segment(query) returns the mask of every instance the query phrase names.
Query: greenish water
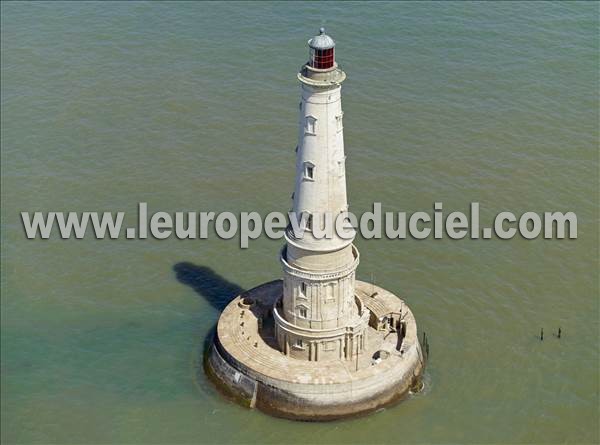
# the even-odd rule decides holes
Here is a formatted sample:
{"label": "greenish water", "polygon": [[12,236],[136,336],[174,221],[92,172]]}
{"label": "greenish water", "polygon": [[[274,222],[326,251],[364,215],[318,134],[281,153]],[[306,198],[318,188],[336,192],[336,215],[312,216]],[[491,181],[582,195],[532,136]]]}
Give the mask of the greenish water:
{"label": "greenish water", "polygon": [[[199,3],[2,3],[2,54],[2,264],[1,437],[3,443],[417,443],[440,442],[582,443],[599,442],[599,158],[598,3],[203,4]],[[240,251],[238,241],[206,240],[25,240],[19,211],[127,211],[126,224],[134,224],[137,202],[147,201],[151,211],[287,211],[292,190],[299,92],[295,75],[307,54],[305,42],[323,24],[338,42],[337,57],[349,76],[343,91],[350,209],[358,213],[380,200],[387,211],[431,210],[434,201],[443,201],[444,209],[468,211],[469,201],[480,201],[483,224],[500,211],[575,211],[579,220],[578,240],[356,240],[362,256],[359,274],[405,297],[431,341],[426,393],[382,412],[356,420],[321,424],[294,423],[238,407],[221,398],[198,368],[203,342],[231,293],[281,275],[277,257],[281,242],[261,239]],[[547,333],[544,343],[536,338],[542,326]],[[561,341],[550,334],[561,326]]]}

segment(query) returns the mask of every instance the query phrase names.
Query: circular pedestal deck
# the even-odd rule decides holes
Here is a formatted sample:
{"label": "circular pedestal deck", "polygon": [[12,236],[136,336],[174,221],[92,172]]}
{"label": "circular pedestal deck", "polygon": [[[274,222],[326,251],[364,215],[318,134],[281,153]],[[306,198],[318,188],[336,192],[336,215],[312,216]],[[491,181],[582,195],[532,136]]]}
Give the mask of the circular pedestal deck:
{"label": "circular pedestal deck", "polygon": [[[256,287],[235,298],[224,310],[219,320],[214,338],[205,362],[207,372],[220,388],[240,402],[277,416],[302,420],[331,420],[367,412],[398,400],[412,388],[420,386],[424,362],[417,335],[417,328],[413,314],[403,301],[386,290],[368,283],[356,280],[356,294],[371,312],[365,352],[348,360],[319,362],[299,360],[285,355],[278,349],[273,333],[272,307],[282,294],[282,280],[277,280]],[[386,323],[391,317],[395,320],[394,324]]]}

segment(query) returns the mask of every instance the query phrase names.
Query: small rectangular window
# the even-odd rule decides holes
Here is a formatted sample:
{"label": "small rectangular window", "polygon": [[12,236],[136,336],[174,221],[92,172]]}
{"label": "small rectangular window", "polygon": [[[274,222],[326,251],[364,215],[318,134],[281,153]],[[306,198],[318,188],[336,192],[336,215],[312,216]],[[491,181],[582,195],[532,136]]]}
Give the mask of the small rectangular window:
{"label": "small rectangular window", "polygon": [[340,177],[344,176],[345,170],[345,161],[346,157],[344,155],[344,158],[338,161],[338,176]]}
{"label": "small rectangular window", "polygon": [[314,179],[314,167],[309,165],[307,165],[306,171],[308,179]]}
{"label": "small rectangular window", "polygon": [[299,348],[303,348],[303,340],[301,339],[296,339],[295,346],[297,346]]}
{"label": "small rectangular window", "polygon": [[314,180],[315,172],[315,165],[308,161],[304,162],[303,179],[312,181]]}
{"label": "small rectangular window", "polygon": [[316,133],[316,123],[317,119],[312,116],[306,116],[305,119],[305,132],[306,134],[315,135]]}
{"label": "small rectangular window", "polygon": [[306,293],[307,288],[306,283],[302,282],[301,285],[301,290],[303,294],[307,294]]}
{"label": "small rectangular window", "polygon": [[339,132],[343,130],[343,112],[339,115],[335,116],[336,120],[336,126],[337,132]]}
{"label": "small rectangular window", "polygon": [[299,313],[300,317],[303,318],[307,318],[307,309],[305,308],[300,308]]}
{"label": "small rectangular window", "polygon": [[335,301],[334,292],[334,288],[332,284],[330,284],[326,286],[325,291],[326,289],[325,296],[325,302],[328,303]]}

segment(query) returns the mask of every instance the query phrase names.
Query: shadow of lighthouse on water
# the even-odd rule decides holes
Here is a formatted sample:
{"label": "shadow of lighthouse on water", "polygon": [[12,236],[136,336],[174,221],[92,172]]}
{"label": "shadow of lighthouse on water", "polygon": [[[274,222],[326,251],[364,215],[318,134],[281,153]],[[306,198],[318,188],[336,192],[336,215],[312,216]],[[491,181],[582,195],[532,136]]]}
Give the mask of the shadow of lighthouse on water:
{"label": "shadow of lighthouse on water", "polygon": [[196,265],[189,262],[181,262],[174,265],[173,269],[179,282],[192,288],[196,293],[204,298],[216,309],[221,313],[229,302],[244,291],[240,286],[227,280],[209,267]]}

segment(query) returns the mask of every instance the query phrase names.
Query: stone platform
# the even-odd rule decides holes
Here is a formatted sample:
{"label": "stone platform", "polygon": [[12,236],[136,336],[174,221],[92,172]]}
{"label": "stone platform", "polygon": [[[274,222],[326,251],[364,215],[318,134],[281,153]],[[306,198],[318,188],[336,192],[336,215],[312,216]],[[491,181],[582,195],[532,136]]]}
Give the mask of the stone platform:
{"label": "stone platform", "polygon": [[420,387],[424,361],[417,335],[417,327],[413,314],[403,301],[386,290],[368,283],[356,281],[356,295],[371,312],[364,352],[348,360],[320,361],[299,360],[285,355],[278,349],[274,333],[273,308],[282,295],[282,280],[277,280],[256,287],[235,298],[224,310],[219,320],[213,342],[205,360],[206,371],[219,387],[239,402],[277,416],[301,420],[331,420],[372,411],[398,400],[414,388]]}

